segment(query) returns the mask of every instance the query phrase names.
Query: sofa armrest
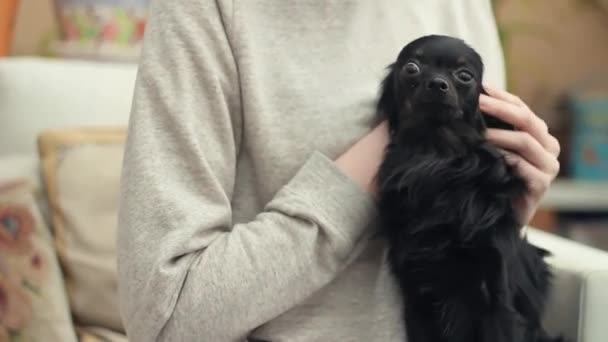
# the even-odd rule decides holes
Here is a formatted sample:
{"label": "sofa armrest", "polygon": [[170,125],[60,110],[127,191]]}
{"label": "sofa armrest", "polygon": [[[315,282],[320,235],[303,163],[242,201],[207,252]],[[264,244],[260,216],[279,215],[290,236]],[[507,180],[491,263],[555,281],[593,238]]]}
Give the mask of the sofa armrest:
{"label": "sofa armrest", "polygon": [[546,324],[551,333],[563,333],[570,341],[587,342],[608,342],[608,322],[605,318],[608,314],[608,253],[558,236],[535,229],[528,229],[529,242],[548,250],[553,254],[547,260],[554,269],[554,288],[549,305],[547,309]]}

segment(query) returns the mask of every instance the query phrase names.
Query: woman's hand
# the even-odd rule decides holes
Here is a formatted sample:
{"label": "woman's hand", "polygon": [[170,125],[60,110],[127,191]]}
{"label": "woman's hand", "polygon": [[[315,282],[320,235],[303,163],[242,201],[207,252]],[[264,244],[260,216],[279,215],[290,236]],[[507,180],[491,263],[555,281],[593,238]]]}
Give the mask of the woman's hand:
{"label": "woman's hand", "polygon": [[506,160],[515,167],[517,173],[524,178],[528,186],[528,190],[524,197],[517,201],[515,205],[520,214],[522,224],[527,225],[532,218],[548,188],[559,172],[560,166],[557,158],[560,152],[560,145],[557,139],[549,133],[546,123],[537,116],[520,98],[507,92],[492,87],[484,86],[489,95],[480,95],[480,109],[486,113],[495,117],[516,127],[515,131],[496,129],[487,129],[487,139],[506,151]]}

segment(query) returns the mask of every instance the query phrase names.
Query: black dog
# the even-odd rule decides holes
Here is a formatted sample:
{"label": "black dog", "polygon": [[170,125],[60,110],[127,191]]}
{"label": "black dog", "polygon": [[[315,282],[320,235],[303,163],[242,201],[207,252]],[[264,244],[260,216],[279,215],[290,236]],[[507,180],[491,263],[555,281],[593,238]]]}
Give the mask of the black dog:
{"label": "black dog", "polygon": [[388,119],[391,139],[377,177],[381,230],[389,245],[389,262],[402,290],[404,302],[404,319],[409,342],[555,342],[563,339],[550,337],[543,329],[541,320],[550,285],[551,273],[543,258],[548,252],[530,244],[519,235],[521,226],[512,203],[526,191],[526,185],[506,162],[501,152],[483,137],[487,126],[509,128],[507,125],[480,112],[478,102],[482,90],[483,63],[479,54],[461,40],[443,36],[427,36],[416,40],[404,47],[383,83],[378,104],[379,119]]}

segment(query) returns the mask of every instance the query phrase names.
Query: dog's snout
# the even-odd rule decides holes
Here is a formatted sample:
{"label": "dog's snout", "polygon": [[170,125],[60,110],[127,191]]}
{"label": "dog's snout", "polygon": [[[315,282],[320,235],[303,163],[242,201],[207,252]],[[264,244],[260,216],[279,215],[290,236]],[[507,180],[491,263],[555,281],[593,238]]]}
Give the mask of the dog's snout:
{"label": "dog's snout", "polygon": [[427,85],[427,89],[431,91],[446,92],[448,91],[450,87],[448,82],[443,78],[439,77],[436,77],[428,81]]}

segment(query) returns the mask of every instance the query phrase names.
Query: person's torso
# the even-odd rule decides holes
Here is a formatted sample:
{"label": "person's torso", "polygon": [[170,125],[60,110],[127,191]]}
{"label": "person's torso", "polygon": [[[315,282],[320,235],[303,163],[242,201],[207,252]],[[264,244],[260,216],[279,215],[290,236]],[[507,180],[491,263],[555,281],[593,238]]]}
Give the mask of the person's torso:
{"label": "person's torso", "polygon": [[[243,114],[241,150],[238,158],[237,175],[232,202],[234,223],[250,221],[293,175],[315,149],[334,159],[346,150],[369,130],[381,81],[388,65],[392,63],[403,46],[419,36],[430,34],[445,34],[463,38],[480,52],[486,63],[486,81],[503,86],[503,62],[489,0],[380,0],[374,1],[340,0],[323,1],[311,0],[295,1],[268,0],[235,2],[231,38],[238,66]],[[372,241],[359,248],[349,266],[330,284],[302,303],[254,331],[251,337],[263,341],[404,341],[404,332],[401,317],[401,301],[398,290],[387,267],[384,246],[381,241]]]}

